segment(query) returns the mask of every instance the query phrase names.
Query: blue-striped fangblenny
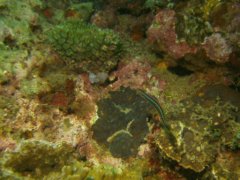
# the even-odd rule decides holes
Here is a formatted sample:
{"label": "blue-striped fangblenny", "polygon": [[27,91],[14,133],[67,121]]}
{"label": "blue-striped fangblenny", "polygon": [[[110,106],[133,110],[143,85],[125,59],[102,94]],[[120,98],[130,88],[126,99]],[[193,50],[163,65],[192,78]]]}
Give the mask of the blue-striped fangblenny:
{"label": "blue-striped fangblenny", "polygon": [[160,116],[162,121],[163,126],[168,129],[168,127],[165,120],[165,115],[163,110],[156,98],[153,96],[149,95],[142,90],[139,90],[139,95],[148,102],[156,109]]}
{"label": "blue-striped fangblenny", "polygon": [[142,90],[139,89],[138,92],[140,96],[148,102],[149,102],[149,104],[153,106],[157,111],[161,118],[162,124],[167,135],[168,135],[169,139],[173,146],[176,142],[176,138],[175,137],[170,130],[168,124],[166,123],[165,116],[164,112],[158,101],[155,97],[148,94]]}

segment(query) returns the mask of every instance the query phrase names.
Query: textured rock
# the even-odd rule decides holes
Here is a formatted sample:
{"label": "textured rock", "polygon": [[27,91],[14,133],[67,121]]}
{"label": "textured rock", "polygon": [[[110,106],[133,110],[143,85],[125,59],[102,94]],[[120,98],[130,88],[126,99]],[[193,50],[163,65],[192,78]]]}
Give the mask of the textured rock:
{"label": "textured rock", "polygon": [[155,17],[155,18],[152,24],[149,28],[147,32],[148,39],[151,44],[153,44],[154,49],[157,51],[164,51],[168,54],[175,59],[179,59],[185,56],[186,54],[191,53],[195,53],[197,49],[194,47],[189,46],[186,42],[179,42],[177,39],[177,35],[175,29],[175,25],[176,21],[175,12],[172,10],[161,10]]}
{"label": "textured rock", "polygon": [[229,59],[230,54],[232,53],[232,49],[225,39],[218,33],[214,33],[216,34],[213,34],[209,37],[205,38],[205,40],[203,46],[204,49],[208,57],[213,61],[217,63],[224,63],[228,61]]}

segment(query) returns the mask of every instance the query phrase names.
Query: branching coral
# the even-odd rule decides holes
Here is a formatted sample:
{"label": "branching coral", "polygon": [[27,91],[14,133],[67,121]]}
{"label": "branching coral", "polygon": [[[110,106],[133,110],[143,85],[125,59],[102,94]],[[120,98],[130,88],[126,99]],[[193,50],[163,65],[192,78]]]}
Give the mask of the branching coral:
{"label": "branching coral", "polygon": [[112,68],[117,64],[117,57],[121,51],[121,44],[119,36],[110,30],[104,29],[100,29],[93,25],[86,24],[81,21],[66,21],[50,30],[48,34],[50,44],[54,47],[56,51],[69,60],[73,60],[76,62],[81,62],[83,70],[98,71],[108,71]]}

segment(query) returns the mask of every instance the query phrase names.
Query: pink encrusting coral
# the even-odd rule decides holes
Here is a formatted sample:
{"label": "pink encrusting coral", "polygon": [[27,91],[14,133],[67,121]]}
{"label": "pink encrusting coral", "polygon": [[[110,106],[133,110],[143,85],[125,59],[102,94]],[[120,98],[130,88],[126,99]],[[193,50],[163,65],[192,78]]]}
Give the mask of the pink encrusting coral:
{"label": "pink encrusting coral", "polygon": [[124,63],[120,64],[118,70],[116,71],[111,75],[112,77],[117,79],[117,81],[112,84],[111,87],[111,88],[115,90],[122,86],[127,87],[137,88],[141,88],[145,83],[149,81],[148,73],[150,72],[151,68],[151,66],[147,63],[143,63],[135,60],[125,64]]}
{"label": "pink encrusting coral", "polygon": [[6,149],[10,150],[8,149],[14,149],[16,144],[16,142],[14,140],[2,137],[0,137],[0,152],[3,151],[5,151]]}
{"label": "pink encrusting coral", "polygon": [[218,33],[216,33],[206,38],[205,39],[203,46],[204,49],[208,57],[213,61],[217,63],[224,63],[228,61],[229,59],[230,54],[232,53],[232,49],[231,48],[223,37]]}
{"label": "pink encrusting coral", "polygon": [[188,45],[185,41],[181,42],[180,43],[177,39],[177,35],[175,29],[176,18],[175,15],[175,11],[171,10],[161,10],[155,17],[153,23],[149,28],[147,32],[148,40],[150,43],[155,45],[157,51],[164,51],[168,53],[169,55],[175,59],[179,59],[185,56],[186,54],[191,53],[196,53],[197,49],[196,47],[192,47]]}

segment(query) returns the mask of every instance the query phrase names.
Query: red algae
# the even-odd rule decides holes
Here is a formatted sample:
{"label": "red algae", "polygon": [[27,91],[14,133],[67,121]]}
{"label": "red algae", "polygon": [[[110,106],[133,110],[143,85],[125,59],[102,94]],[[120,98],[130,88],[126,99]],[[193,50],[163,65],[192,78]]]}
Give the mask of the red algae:
{"label": "red algae", "polygon": [[191,53],[196,53],[197,49],[196,47],[192,47],[190,46],[185,42],[178,42],[177,37],[177,35],[175,31],[175,22],[176,24],[175,12],[172,10],[162,10],[156,15],[152,25],[149,28],[147,32],[148,40],[150,43],[156,45],[156,51],[165,51],[171,56],[176,59],[179,59],[185,56],[186,54]]}

